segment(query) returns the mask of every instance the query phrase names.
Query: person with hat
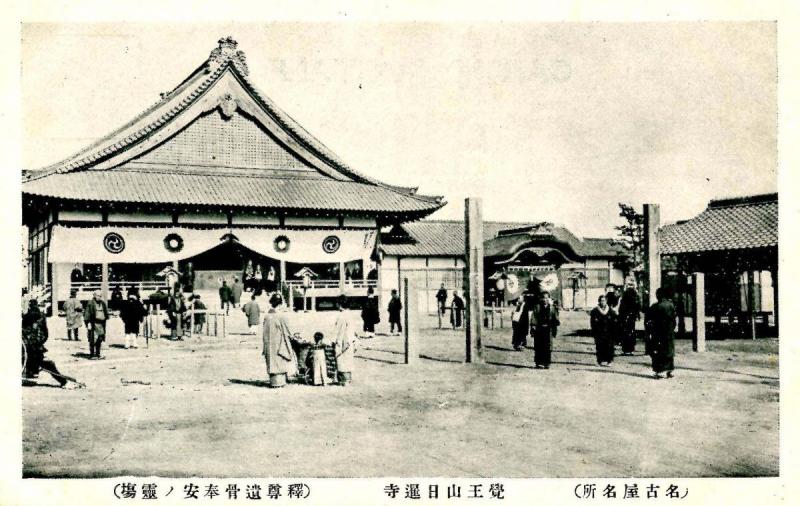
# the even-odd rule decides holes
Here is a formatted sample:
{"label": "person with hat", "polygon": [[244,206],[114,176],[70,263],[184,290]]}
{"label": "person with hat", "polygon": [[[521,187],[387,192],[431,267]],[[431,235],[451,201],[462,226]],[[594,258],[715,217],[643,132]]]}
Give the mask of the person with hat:
{"label": "person with hat", "polygon": [[65,314],[65,320],[67,332],[67,340],[79,340],[79,329],[82,324],[82,317],[83,307],[81,303],[77,298],[77,290],[73,289],[70,292],[70,297],[65,302],[63,307]]}
{"label": "person with hat", "polygon": [[140,325],[147,313],[143,305],[135,293],[129,293],[128,298],[120,306],[120,317],[124,326],[124,345],[125,349],[134,348],[138,348],[138,335],[140,331]]}
{"label": "person with hat", "polygon": [[89,300],[84,312],[84,321],[87,327],[87,337],[89,342],[90,352],[90,359],[102,359],[100,352],[102,343],[105,339],[106,333],[106,324],[109,318],[109,311],[107,303],[102,299],[102,291],[98,290],[93,293],[93,298]]}
{"label": "person with hat", "polygon": [[45,314],[40,310],[37,299],[30,299],[27,312],[22,317],[22,330],[24,373],[25,379],[36,379],[41,370],[48,372],[59,384],[63,388],[73,388],[81,385],[76,382],[68,383],[72,378],[67,377],[60,373],[54,362],[45,358],[46,349],[44,345],[49,336]]}

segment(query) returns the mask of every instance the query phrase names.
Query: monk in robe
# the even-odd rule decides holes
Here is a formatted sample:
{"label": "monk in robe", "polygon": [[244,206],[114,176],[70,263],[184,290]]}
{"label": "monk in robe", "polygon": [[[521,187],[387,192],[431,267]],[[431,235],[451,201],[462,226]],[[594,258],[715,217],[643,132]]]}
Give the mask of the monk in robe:
{"label": "monk in robe", "polygon": [[614,320],[615,316],[612,309],[607,305],[606,296],[602,295],[598,299],[598,305],[590,312],[590,321],[591,331],[594,338],[596,350],[596,356],[598,365],[606,367],[610,365],[614,358]]}
{"label": "monk in robe", "polygon": [[288,377],[295,376],[297,372],[297,359],[292,347],[290,338],[291,334],[286,314],[277,310],[283,301],[280,295],[275,294],[270,299],[270,308],[263,323],[263,355],[265,359],[271,387],[281,387],[285,385]]}
{"label": "monk in robe", "polygon": [[354,368],[354,355],[355,349],[356,329],[345,310],[347,305],[347,300],[345,296],[340,296],[338,302],[339,312],[334,324],[334,333],[333,337],[334,345],[334,351],[336,359],[339,385],[344,386],[348,384],[352,378],[352,372]]}
{"label": "monk in robe", "polygon": [[659,288],[656,292],[657,303],[653,304],[646,312],[645,326],[649,335],[651,360],[655,379],[663,378],[662,373],[666,372],[666,378],[673,378],[674,362],[674,331],[676,319],[676,313],[674,305],[663,288]]}

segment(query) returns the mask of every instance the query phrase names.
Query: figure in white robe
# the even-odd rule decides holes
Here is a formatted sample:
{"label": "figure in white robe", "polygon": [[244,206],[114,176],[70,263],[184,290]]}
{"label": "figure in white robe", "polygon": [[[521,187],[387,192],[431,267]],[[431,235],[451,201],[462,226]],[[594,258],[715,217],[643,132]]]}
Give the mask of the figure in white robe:
{"label": "figure in white robe", "polygon": [[335,355],[337,366],[339,384],[343,386],[347,384],[352,378],[352,372],[354,368],[354,359],[356,336],[356,328],[345,310],[344,306],[340,301],[339,308],[339,312],[335,321],[333,338]]}
{"label": "figure in white robe", "polygon": [[264,320],[263,339],[263,354],[265,358],[271,386],[284,386],[287,377],[291,377],[297,375],[297,358],[292,348],[290,338],[291,334],[286,314],[275,309],[281,303],[280,296],[273,296],[272,305]]}

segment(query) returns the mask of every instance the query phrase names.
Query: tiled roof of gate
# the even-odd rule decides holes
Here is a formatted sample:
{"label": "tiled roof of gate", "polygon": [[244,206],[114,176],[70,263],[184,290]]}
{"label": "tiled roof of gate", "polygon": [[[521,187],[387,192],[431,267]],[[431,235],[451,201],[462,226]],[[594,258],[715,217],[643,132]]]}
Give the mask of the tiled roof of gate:
{"label": "tiled roof of gate", "polygon": [[[423,220],[415,222],[406,223],[383,235],[381,247],[385,254],[399,256],[447,256],[460,257],[464,255],[465,230],[463,221],[431,220]],[[616,257],[621,249],[612,243],[611,239],[588,238],[580,239],[563,226],[553,226],[552,237],[557,241],[569,244],[578,256],[584,257],[605,258]],[[500,231],[530,228],[535,223],[485,221],[483,233],[486,256],[498,254],[506,247],[512,247],[529,241],[530,237],[525,234],[497,237]]]}
{"label": "tiled roof of gate", "polygon": [[664,226],[659,230],[660,252],[664,254],[694,253],[699,252],[757,248],[778,247],[778,193],[725,199],[713,200],[701,214],[689,220]]}
{"label": "tiled roof of gate", "polygon": [[[237,43],[229,37],[219,41],[219,47],[186,79],[138,116],[110,134],[62,161],[39,170],[23,171],[23,194],[77,200],[123,202],[150,202],[207,205],[224,205],[266,208],[277,207],[367,211],[393,215],[412,214],[420,218],[445,205],[441,197],[418,195],[415,187],[404,187],[385,184],[354,170],[255,87],[249,79],[244,54],[236,49]],[[269,182],[250,171],[245,174],[232,174],[223,166],[204,166],[194,171],[191,167],[166,165],[150,170],[129,170],[141,155],[134,153],[144,141],[158,139],[165,127],[204,97],[226,72],[230,72],[263,111],[291,141],[320,161],[311,164],[322,178],[311,182],[301,171],[286,171],[279,178],[273,170],[265,175],[272,178]],[[146,151],[145,155],[167,144],[178,132]],[[95,168],[114,157],[114,166]]]}

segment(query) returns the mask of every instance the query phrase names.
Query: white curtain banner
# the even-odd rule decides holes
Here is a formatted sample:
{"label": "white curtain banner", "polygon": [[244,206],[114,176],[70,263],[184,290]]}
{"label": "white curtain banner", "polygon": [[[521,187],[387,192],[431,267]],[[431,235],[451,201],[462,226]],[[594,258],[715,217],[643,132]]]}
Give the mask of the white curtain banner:
{"label": "white curtain banner", "polygon": [[55,226],[52,233],[49,255],[49,262],[68,263],[162,263],[189,258],[209,250],[230,239],[238,242],[243,246],[265,256],[296,263],[334,263],[369,259],[375,245],[376,230],[309,230],[224,228],[208,229],[137,227],[119,227],[111,226],[86,228]]}

